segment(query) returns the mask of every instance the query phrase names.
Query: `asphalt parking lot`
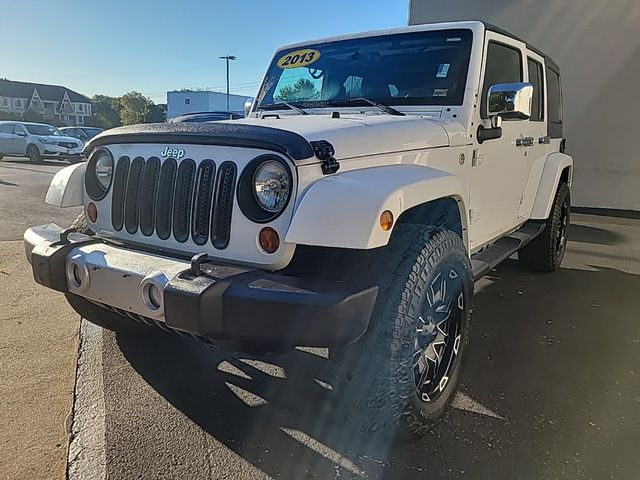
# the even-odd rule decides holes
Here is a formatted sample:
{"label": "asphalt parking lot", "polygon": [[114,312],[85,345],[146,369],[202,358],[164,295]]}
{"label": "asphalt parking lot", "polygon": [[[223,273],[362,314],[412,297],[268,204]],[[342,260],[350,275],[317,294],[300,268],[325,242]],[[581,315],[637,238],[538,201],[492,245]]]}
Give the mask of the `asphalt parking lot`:
{"label": "asphalt parking lot", "polygon": [[[65,164],[30,165],[27,161],[6,159],[0,162],[0,283],[4,298],[0,315],[3,380],[1,400],[2,444],[11,455],[2,455],[0,477],[13,478],[136,478],[281,478],[292,479],[315,478],[496,478],[543,479],[638,478],[640,416],[640,219],[574,215],[568,252],[562,270],[548,276],[522,271],[512,259],[477,284],[471,348],[459,396],[441,424],[427,437],[412,442],[393,434],[375,442],[354,434],[343,421],[331,384],[332,375],[323,351],[297,351],[287,356],[251,357],[205,346],[170,334],[134,326],[116,334],[79,321],[60,296],[38,286],[31,280],[19,239],[28,225],[53,221],[67,226],[78,213],[43,206],[42,199],[51,176]],[[69,452],[64,451],[70,433]]]}

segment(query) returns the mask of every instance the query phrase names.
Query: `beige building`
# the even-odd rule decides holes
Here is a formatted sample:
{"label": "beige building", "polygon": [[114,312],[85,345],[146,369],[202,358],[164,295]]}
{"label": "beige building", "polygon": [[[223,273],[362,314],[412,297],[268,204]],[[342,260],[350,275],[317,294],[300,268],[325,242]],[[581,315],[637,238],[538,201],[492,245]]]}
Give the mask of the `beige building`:
{"label": "beige building", "polygon": [[85,125],[85,120],[92,115],[92,106],[89,98],[63,86],[41,84],[0,79],[0,111],[21,117],[29,110],[37,115],[39,121],[69,125]]}
{"label": "beige building", "polygon": [[640,151],[638,147],[640,118],[640,0],[410,0],[409,24],[418,24],[449,20],[485,20],[512,32],[551,56],[560,66],[562,73],[564,100],[564,134],[567,139],[567,152],[574,156],[575,166],[573,203],[578,206],[609,208],[640,211]]}

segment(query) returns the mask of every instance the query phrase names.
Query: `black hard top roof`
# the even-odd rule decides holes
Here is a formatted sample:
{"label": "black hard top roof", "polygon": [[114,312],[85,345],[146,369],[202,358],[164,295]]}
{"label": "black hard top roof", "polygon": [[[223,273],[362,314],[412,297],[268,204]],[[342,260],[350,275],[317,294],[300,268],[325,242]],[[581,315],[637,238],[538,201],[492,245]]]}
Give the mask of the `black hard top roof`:
{"label": "black hard top roof", "polygon": [[558,73],[560,72],[559,66],[553,59],[543,52],[530,44],[523,39],[512,33],[498,26],[492,24],[484,21],[482,22],[487,30],[509,37],[520,42],[525,43],[528,49],[543,57],[547,66]]}

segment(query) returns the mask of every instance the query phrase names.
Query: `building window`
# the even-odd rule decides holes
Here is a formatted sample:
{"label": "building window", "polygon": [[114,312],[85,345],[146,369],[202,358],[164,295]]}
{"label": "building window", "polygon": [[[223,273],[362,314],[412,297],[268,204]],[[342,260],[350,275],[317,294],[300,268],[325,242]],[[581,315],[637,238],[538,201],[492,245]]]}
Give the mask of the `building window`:
{"label": "building window", "polygon": [[190,100],[189,98],[185,98],[185,104],[188,105],[190,104]]}
{"label": "building window", "polygon": [[77,111],[79,112],[83,112],[83,105],[81,104],[76,105],[77,107]]}
{"label": "building window", "polygon": [[5,106],[5,107],[9,106],[8,100],[7,98],[4,98],[0,99],[0,105]]}
{"label": "building window", "polygon": [[18,108],[21,108],[22,107],[22,103],[20,99],[16,99],[14,102],[14,106]]}

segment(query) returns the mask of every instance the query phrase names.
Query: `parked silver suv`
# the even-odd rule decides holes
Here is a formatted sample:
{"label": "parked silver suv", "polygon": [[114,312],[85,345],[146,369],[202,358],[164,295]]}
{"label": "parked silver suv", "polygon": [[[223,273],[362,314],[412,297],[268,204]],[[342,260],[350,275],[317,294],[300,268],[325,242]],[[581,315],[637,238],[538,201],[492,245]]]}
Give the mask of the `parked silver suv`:
{"label": "parked silver suv", "polygon": [[65,135],[55,127],[47,124],[5,121],[0,121],[0,159],[5,155],[28,157],[32,163],[41,163],[43,159],[56,159],[67,160],[71,163],[77,163],[83,159],[82,152],[83,144],[79,140]]}

